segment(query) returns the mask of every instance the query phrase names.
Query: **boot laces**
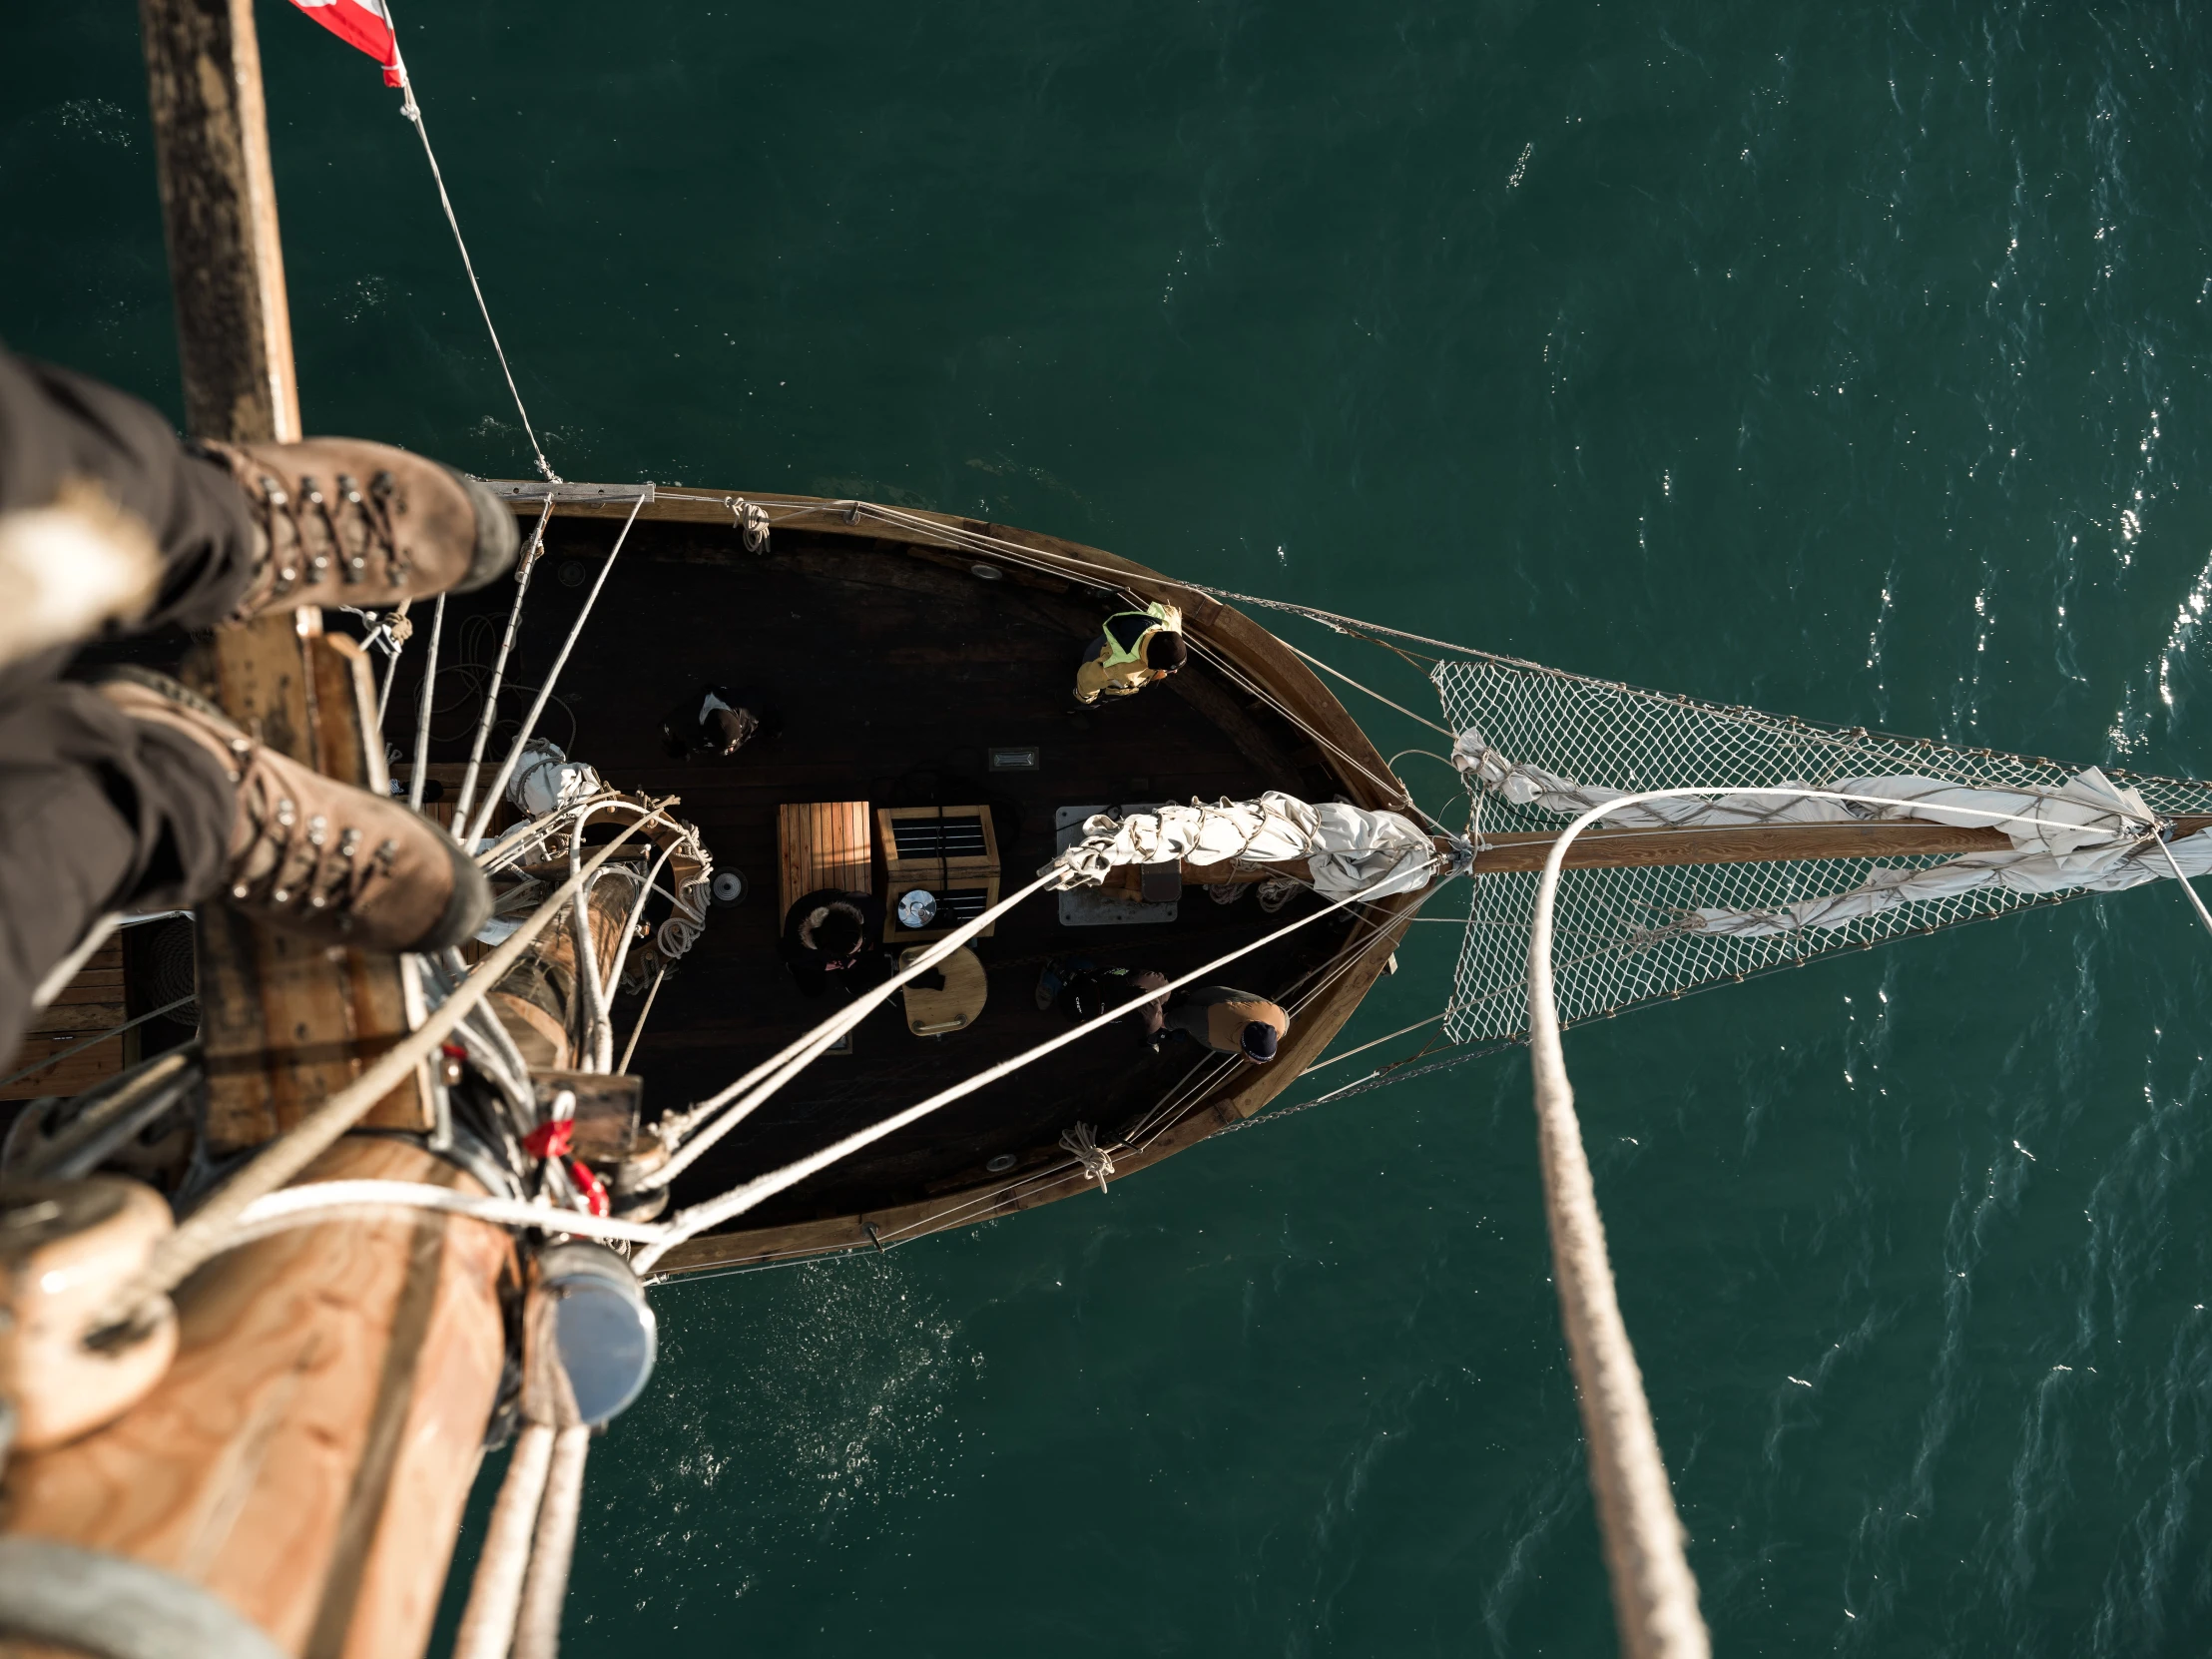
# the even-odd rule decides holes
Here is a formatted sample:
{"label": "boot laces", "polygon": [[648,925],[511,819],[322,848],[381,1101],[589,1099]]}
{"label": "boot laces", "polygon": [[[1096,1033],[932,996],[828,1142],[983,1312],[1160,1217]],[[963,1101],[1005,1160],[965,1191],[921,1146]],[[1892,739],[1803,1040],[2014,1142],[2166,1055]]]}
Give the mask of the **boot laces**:
{"label": "boot laces", "polygon": [[384,562],[386,586],[398,588],[411,566],[397,539],[396,514],[402,507],[397,480],[388,469],[373,474],[365,491],[351,474],[339,473],[333,480],[334,502],[312,475],[299,476],[296,493],[287,490],[280,479],[265,471],[258,476],[275,570],[274,595],[280,598],[299,586],[318,587],[336,563],[342,584],[355,587],[368,579],[370,556],[380,554]]}
{"label": "boot laces", "polygon": [[339,930],[350,930],[353,915],[374,888],[389,879],[398,849],[397,839],[386,835],[366,857],[361,854],[368,837],[358,826],[333,827],[325,814],[302,815],[291,798],[276,793],[267,779],[255,779],[247,805],[255,836],[238,864],[230,892],[233,900],[261,899],[274,907],[312,912],[335,911]]}

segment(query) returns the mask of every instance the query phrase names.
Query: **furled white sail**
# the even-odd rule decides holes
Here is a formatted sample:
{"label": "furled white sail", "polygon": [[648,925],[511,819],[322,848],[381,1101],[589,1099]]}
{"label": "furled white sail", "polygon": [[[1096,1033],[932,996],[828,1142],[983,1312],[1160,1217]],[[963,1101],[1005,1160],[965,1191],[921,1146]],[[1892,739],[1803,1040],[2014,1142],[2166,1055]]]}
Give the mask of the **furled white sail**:
{"label": "furled white sail", "polygon": [[[1717,936],[1757,938],[1810,929],[1836,929],[1902,905],[1951,898],[1988,886],[2030,896],[2072,890],[2112,891],[2182,872],[2193,875],[2212,869],[2212,830],[2175,841],[2172,862],[2157,842],[2157,817],[2135,789],[2118,787],[2092,766],[2057,787],[2033,790],[1978,787],[1915,774],[1831,779],[1816,787],[1837,795],[1883,798],[1885,802],[1796,799],[1760,792],[1635,803],[1599,820],[1607,828],[1708,829],[1791,823],[1863,823],[1919,821],[2001,830],[2014,849],[1966,854],[1931,865],[1881,867],[1848,888],[1767,908],[1709,906],[1684,909],[1679,919],[1690,930]],[[1574,818],[1634,792],[1584,785],[1502,755],[1473,727],[1458,736],[1451,759],[1470,782],[1518,806]],[[1792,782],[1774,788],[1806,790],[1817,786]]]}
{"label": "furled white sail", "polygon": [[1237,861],[1262,864],[1308,859],[1315,889],[1331,899],[1358,893],[1373,899],[1425,886],[1439,868],[1430,835],[1409,820],[1392,812],[1365,810],[1342,803],[1311,804],[1279,792],[1266,792],[1257,801],[1175,804],[1118,820],[1106,815],[1093,816],[1083,825],[1083,838],[1058,855],[1057,864],[1074,871],[1088,884],[1098,884],[1114,866],[1179,861],[1200,865]]}

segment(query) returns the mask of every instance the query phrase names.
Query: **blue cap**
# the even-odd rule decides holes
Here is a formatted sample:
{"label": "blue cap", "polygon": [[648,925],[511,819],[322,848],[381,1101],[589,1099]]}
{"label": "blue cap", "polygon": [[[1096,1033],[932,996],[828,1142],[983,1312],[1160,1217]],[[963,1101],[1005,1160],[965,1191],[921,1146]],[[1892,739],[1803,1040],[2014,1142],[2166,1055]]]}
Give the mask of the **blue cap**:
{"label": "blue cap", "polygon": [[1257,1061],[1271,1061],[1277,1055],[1278,1033],[1274,1025],[1261,1021],[1252,1021],[1245,1026],[1241,1035],[1242,1050],[1247,1056]]}

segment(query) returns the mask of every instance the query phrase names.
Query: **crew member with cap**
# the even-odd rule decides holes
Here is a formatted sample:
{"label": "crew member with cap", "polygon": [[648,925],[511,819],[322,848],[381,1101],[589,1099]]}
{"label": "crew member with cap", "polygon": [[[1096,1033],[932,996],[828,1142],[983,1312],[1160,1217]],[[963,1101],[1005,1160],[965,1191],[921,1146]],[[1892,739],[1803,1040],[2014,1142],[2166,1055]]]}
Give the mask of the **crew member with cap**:
{"label": "crew member with cap", "polygon": [[873,896],[826,887],[799,898],[787,914],[781,950],[802,993],[819,998],[831,984],[850,996],[878,982],[887,972],[881,950],[872,944],[880,935],[883,917]]}
{"label": "crew member with cap", "polygon": [[1182,630],[1182,615],[1177,607],[1156,600],[1141,610],[1119,612],[1106,618],[1099,636],[1089,643],[1077,672],[1074,696],[1079,706],[1094,707],[1102,697],[1125,698],[1184,667],[1188,654]]}
{"label": "crew member with cap", "polygon": [[759,694],[737,694],[722,686],[708,686],[679,704],[661,724],[664,749],[672,758],[689,758],[695,755],[727,760],[756,737],[774,739],[780,723]]}
{"label": "crew member with cap", "polygon": [[1275,1002],[1248,991],[1220,985],[1199,985],[1169,996],[1163,1019],[1166,1032],[1182,1034],[1214,1052],[1239,1055],[1258,1064],[1274,1060],[1280,1039],[1288,1033],[1291,1019]]}

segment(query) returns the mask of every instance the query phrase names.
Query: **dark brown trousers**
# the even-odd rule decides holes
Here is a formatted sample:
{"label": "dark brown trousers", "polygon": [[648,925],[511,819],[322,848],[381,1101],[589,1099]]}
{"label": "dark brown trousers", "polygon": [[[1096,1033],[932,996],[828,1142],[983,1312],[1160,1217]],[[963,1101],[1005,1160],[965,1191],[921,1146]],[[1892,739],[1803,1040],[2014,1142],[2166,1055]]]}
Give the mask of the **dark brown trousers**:
{"label": "dark brown trousers", "polygon": [[[232,786],[216,762],[182,737],[128,720],[88,688],[64,678],[72,654],[66,648],[0,668],[0,1068],[11,1069],[36,985],[105,910],[185,906],[209,895],[222,875],[235,807]],[[0,353],[0,512],[46,505],[67,476],[96,480],[150,526],[165,559],[165,577],[153,611],[140,626],[209,628],[231,613],[252,574],[253,532],[244,497],[221,467],[188,451],[158,410],[81,375]]]}

